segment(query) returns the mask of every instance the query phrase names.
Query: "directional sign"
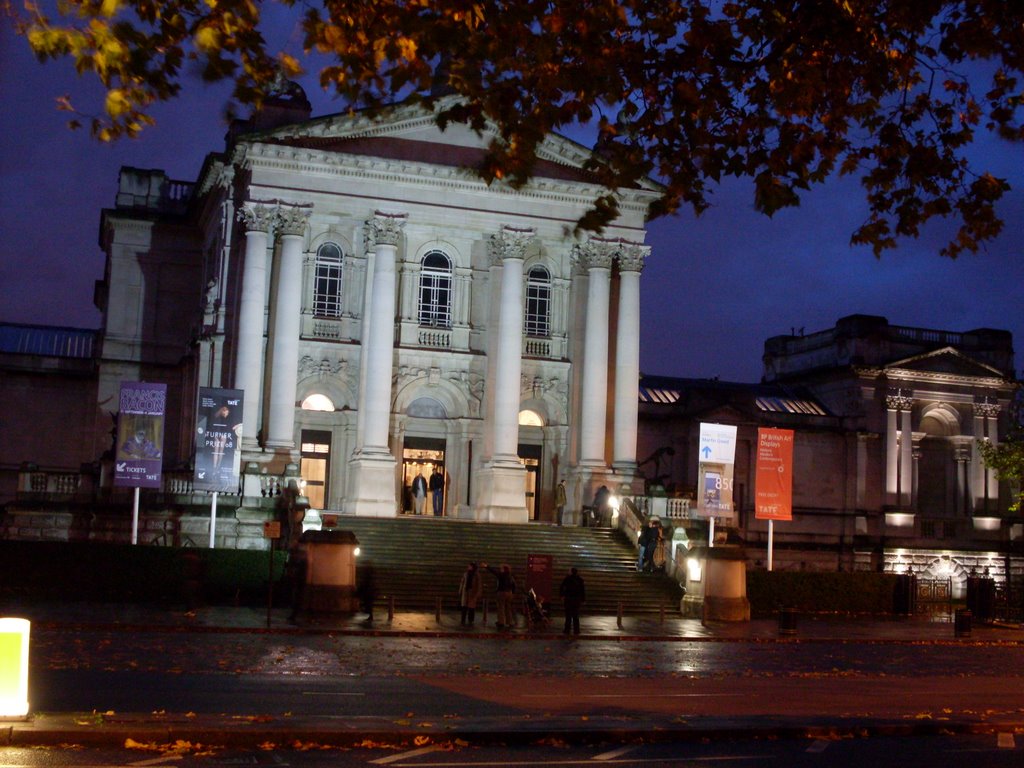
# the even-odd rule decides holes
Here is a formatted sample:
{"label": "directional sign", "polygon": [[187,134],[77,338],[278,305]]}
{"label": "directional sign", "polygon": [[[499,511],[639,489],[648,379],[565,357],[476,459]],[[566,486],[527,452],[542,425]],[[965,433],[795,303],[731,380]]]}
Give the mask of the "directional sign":
{"label": "directional sign", "polygon": [[700,444],[699,453],[702,461],[729,464],[734,464],[737,427],[732,425],[701,423],[700,428]]}
{"label": "directional sign", "polygon": [[699,449],[697,509],[698,513],[709,516],[724,516],[731,515],[733,508],[733,475],[737,429],[735,425],[701,423],[700,428],[700,445]]}

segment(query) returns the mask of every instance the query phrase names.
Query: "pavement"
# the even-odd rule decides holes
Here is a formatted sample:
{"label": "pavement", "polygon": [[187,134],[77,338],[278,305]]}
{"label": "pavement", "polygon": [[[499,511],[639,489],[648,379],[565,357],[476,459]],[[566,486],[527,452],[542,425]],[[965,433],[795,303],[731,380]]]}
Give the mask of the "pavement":
{"label": "pavement", "polygon": [[[673,643],[690,648],[711,643],[789,650],[798,645],[805,654],[839,645],[880,653],[914,654],[918,649],[948,646],[950,652],[990,653],[1008,668],[990,675],[962,675],[950,670],[899,680],[899,696],[888,695],[894,684],[884,676],[844,680],[844,674],[802,675],[759,680],[737,675],[649,676],[629,683],[637,695],[703,696],[700,716],[680,717],[678,708],[638,707],[634,715],[599,707],[586,714],[569,706],[539,715],[515,704],[547,683],[542,665],[502,682],[504,711],[486,710],[453,720],[385,717],[326,718],[301,715],[171,712],[31,712],[27,718],[0,719],[0,746],[70,745],[122,747],[128,744],[197,744],[253,748],[271,745],[394,746],[472,742],[527,743],[547,738],[570,742],[766,737],[836,738],[842,735],[996,732],[1024,733],[1024,625],[971,622],[968,633],[945,614],[921,617],[798,615],[786,629],[775,619],[709,624],[676,616],[583,616],[582,633],[570,643]],[[276,638],[343,638],[440,639],[470,653],[494,655],[495,640],[549,643],[562,641],[559,617],[546,627],[496,631],[493,616],[467,630],[452,613],[379,612],[376,622],[365,622],[361,616],[321,615],[290,623],[286,610],[249,607],[206,606],[190,611],[152,606],[81,603],[9,604],[0,605],[0,615],[30,618],[33,634],[70,637],[101,632],[113,638],[171,637],[179,647],[185,634],[220,635],[254,643]],[[481,685],[439,674],[435,684],[452,689]],[[959,704],[939,710],[926,708],[946,698]]]}

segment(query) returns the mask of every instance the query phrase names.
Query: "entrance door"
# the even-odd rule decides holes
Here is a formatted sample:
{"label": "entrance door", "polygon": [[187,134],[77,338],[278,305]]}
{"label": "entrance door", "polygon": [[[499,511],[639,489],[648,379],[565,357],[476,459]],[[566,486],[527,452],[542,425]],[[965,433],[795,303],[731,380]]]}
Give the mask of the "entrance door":
{"label": "entrance door", "polygon": [[[406,436],[403,448],[401,513],[406,514],[434,515],[434,491],[429,488],[430,479],[433,474],[440,473],[441,477],[447,480],[445,469],[445,439],[412,437]],[[427,485],[425,495],[418,500],[412,489],[417,476],[421,476]],[[440,496],[438,501],[443,515],[445,508],[445,489],[435,492]]]}
{"label": "entrance door", "polygon": [[330,465],[330,453],[331,433],[326,431],[302,430],[301,441],[300,468],[300,474],[305,482],[305,495],[309,500],[310,508],[320,510],[324,510],[328,496],[328,469]]}
{"label": "entrance door", "polygon": [[541,511],[541,501],[540,497],[541,481],[540,468],[542,453],[542,446],[537,445],[519,444],[518,449],[519,460],[526,468],[525,488],[526,498],[526,504],[529,520],[539,520]]}

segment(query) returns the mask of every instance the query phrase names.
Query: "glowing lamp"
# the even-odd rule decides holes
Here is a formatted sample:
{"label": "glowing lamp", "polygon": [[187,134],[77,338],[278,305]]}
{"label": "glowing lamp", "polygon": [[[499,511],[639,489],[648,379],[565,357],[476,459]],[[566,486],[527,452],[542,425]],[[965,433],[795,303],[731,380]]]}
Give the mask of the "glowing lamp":
{"label": "glowing lamp", "polygon": [[14,618],[0,618],[0,718],[20,718],[28,715],[28,663],[30,622],[26,619]]}

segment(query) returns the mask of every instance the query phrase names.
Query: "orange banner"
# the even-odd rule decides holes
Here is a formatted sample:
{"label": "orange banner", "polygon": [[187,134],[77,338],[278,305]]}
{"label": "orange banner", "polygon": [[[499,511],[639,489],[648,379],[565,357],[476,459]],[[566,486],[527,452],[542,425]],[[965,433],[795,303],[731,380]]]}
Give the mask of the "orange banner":
{"label": "orange banner", "polygon": [[759,428],[755,483],[755,517],[759,519],[791,521],[792,517],[792,464],[794,437],[794,430],[770,428]]}

